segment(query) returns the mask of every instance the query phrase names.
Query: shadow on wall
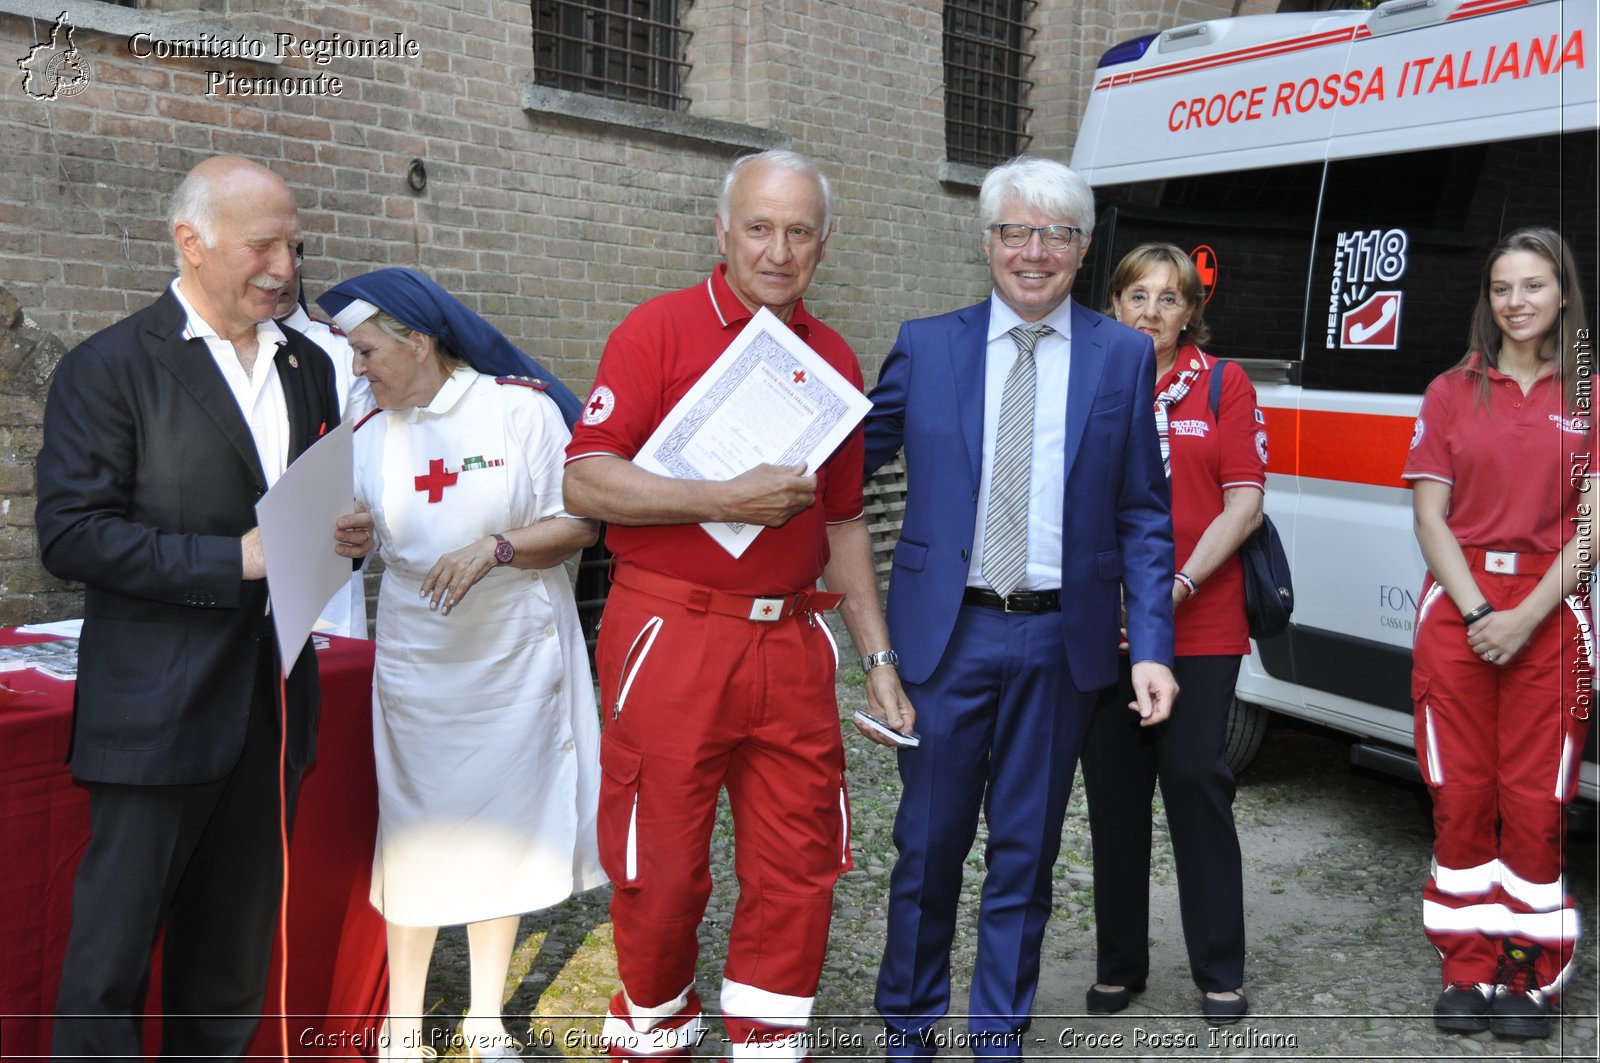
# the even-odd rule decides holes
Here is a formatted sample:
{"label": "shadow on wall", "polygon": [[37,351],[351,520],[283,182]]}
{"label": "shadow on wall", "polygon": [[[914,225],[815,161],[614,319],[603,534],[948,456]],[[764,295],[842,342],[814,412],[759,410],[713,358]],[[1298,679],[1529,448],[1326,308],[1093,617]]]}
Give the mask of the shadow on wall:
{"label": "shadow on wall", "polygon": [[42,417],[49,380],[67,349],[59,337],[34,325],[13,292],[0,285],[0,627],[82,615],[82,592],[77,586],[50,577],[40,565],[34,528],[35,462],[42,440]]}

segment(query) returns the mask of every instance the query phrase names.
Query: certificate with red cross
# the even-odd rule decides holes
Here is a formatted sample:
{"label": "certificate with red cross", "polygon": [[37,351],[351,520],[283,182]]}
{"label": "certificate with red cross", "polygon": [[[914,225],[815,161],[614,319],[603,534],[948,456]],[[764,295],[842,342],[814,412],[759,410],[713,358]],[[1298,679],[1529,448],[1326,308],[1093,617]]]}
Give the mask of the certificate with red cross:
{"label": "certificate with red cross", "polygon": [[[870,401],[771,312],[763,307],[662,421],[633,460],[650,472],[682,479],[727,480],[763,463],[781,466],[805,466],[809,473],[821,465],[871,409]],[[701,526],[734,557],[740,556],[762,529],[757,525],[717,523]]]}

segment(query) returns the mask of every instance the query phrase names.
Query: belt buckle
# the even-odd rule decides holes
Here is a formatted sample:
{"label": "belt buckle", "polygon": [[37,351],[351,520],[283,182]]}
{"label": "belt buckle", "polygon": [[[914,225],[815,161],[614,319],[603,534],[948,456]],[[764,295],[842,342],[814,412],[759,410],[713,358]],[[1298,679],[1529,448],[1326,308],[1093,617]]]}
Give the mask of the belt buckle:
{"label": "belt buckle", "polygon": [[1515,552],[1485,551],[1484,560],[1484,569],[1488,572],[1498,574],[1517,574],[1517,564],[1518,556]]}
{"label": "belt buckle", "polygon": [[1003,613],[1020,613],[1025,611],[1019,603],[1015,609],[1012,605],[1012,598],[1018,593],[1013,591],[1013,595],[1005,595],[1001,599]]}
{"label": "belt buckle", "polygon": [[767,622],[775,622],[782,619],[786,602],[785,598],[753,598],[748,618],[752,621]]}

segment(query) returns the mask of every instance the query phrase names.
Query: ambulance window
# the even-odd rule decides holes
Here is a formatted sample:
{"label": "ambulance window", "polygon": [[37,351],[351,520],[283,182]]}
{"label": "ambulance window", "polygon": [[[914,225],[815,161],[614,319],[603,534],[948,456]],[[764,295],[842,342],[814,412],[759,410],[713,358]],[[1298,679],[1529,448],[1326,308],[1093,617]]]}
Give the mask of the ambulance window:
{"label": "ambulance window", "polygon": [[1484,256],[1506,232],[1530,224],[1559,226],[1579,257],[1580,270],[1593,291],[1596,196],[1595,135],[1590,132],[1332,162],[1329,171],[1313,264],[1306,325],[1307,347],[1301,382],[1309,388],[1409,394],[1421,393],[1428,381],[1463,357]]}
{"label": "ambulance window", "polygon": [[1170,242],[1193,254],[1198,247],[1210,248],[1201,265],[1211,267],[1204,277],[1210,294],[1204,312],[1213,337],[1206,349],[1225,358],[1296,360],[1301,352],[1305,287],[1322,164],[1305,164],[1268,169],[1194,176],[1097,189],[1097,236],[1078,279],[1074,297],[1099,310],[1109,305],[1108,278],[1123,255],[1143,242]]}

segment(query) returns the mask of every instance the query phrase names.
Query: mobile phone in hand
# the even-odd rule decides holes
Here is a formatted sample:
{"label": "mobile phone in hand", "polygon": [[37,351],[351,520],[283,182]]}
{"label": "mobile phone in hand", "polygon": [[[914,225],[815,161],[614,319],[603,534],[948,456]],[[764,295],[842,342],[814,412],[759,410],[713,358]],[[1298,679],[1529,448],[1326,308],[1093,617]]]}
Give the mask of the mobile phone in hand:
{"label": "mobile phone in hand", "polygon": [[920,736],[913,732],[896,731],[881,720],[862,709],[856,709],[853,715],[855,720],[875,733],[885,737],[901,748],[914,748],[920,745]]}

